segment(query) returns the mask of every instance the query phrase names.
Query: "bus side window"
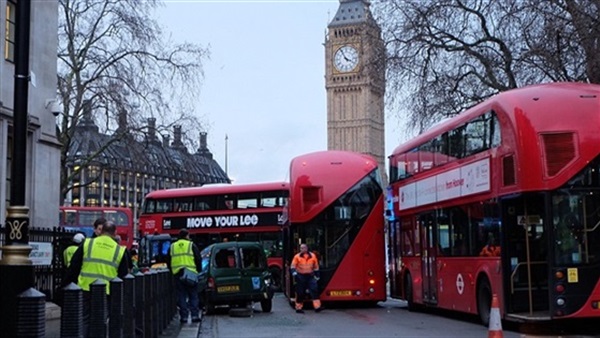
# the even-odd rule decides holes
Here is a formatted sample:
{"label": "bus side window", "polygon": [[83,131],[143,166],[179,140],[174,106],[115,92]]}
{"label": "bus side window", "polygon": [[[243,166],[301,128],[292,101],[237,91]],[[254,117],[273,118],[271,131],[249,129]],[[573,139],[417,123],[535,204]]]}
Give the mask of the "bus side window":
{"label": "bus side window", "polygon": [[194,208],[195,211],[201,211],[210,210],[210,206],[205,202],[197,202]]}

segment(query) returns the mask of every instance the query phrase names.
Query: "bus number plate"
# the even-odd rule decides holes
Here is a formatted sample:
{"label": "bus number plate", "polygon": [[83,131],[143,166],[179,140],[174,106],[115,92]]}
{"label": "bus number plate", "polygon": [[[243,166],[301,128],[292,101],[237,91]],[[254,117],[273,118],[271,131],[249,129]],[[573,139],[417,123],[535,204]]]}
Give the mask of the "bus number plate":
{"label": "bus number plate", "polygon": [[220,293],[235,292],[239,292],[240,290],[240,289],[239,285],[229,285],[225,286],[221,286],[217,288],[217,292]]}
{"label": "bus number plate", "polygon": [[339,297],[352,296],[352,291],[348,290],[340,290],[336,291],[330,291],[330,296],[335,297]]}

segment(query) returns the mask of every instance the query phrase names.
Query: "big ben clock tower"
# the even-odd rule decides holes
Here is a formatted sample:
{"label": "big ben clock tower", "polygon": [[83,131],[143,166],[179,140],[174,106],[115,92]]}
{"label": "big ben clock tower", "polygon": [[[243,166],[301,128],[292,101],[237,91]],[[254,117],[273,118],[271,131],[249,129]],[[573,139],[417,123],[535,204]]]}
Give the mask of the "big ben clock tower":
{"label": "big ben clock tower", "polygon": [[384,112],[385,72],[385,50],[380,28],[372,16],[369,8],[370,0],[340,0],[340,5],[334,18],[328,26],[328,33],[325,41],[327,106],[328,150],[348,150],[367,154],[372,156],[378,161],[381,172],[385,177]]}

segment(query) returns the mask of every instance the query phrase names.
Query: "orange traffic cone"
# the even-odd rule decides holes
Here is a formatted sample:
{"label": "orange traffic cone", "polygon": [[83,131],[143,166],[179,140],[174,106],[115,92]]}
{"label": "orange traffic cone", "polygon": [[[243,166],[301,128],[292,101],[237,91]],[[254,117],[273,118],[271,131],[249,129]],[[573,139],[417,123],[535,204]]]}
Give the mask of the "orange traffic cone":
{"label": "orange traffic cone", "polygon": [[489,325],[488,338],[503,338],[503,334],[502,329],[500,313],[499,304],[496,294],[494,294],[492,300],[492,305],[490,311]]}

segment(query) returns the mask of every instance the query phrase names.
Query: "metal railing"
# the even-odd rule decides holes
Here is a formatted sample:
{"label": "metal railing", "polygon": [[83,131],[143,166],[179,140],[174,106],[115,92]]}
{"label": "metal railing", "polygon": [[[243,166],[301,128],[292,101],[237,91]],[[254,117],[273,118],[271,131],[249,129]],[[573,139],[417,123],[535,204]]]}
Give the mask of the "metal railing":
{"label": "metal railing", "polygon": [[[64,288],[64,304],[61,310],[61,325],[60,329],[61,337],[87,337],[132,338],[136,337],[151,338],[159,337],[166,329],[176,314],[176,297],[172,275],[168,270],[153,270],[143,273],[129,274],[122,279],[118,278],[113,279],[108,286],[102,280],[96,280],[90,287],[90,292],[86,295],[76,284],[71,284]],[[83,313],[84,302],[90,302],[89,314]],[[110,287],[110,297],[106,296],[106,287]],[[75,323],[83,323],[81,326]]]}

